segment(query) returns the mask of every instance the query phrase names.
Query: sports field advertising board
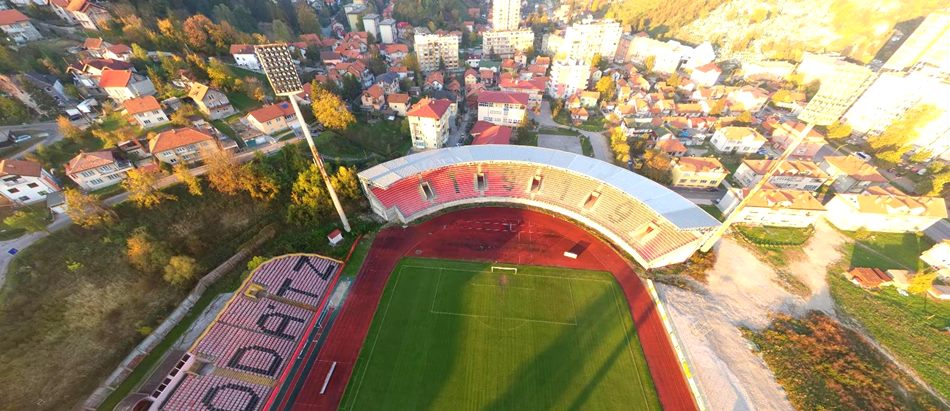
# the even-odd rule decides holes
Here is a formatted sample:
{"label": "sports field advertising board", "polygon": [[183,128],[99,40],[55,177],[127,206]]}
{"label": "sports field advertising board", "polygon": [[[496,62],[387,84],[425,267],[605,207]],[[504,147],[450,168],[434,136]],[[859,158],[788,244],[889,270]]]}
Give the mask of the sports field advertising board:
{"label": "sports field advertising board", "polygon": [[255,47],[255,51],[260,64],[272,87],[277,95],[294,95],[302,92],[302,85],[290,53],[289,47],[285,44],[270,44],[268,45],[259,45]]}

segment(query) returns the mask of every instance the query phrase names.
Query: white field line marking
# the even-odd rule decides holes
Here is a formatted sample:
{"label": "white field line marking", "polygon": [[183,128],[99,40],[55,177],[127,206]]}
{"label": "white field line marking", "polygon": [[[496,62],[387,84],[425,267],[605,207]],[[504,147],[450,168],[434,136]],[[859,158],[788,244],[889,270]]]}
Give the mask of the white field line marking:
{"label": "white field line marking", "polygon": [[632,344],[630,340],[629,333],[626,329],[626,323],[625,319],[632,316],[634,314],[628,310],[629,316],[625,315],[620,303],[617,293],[618,284],[617,286],[611,288],[615,305],[618,311],[618,314],[622,324],[623,324],[622,329],[623,334],[626,341],[626,347],[631,360],[637,372],[636,373],[637,381],[644,399],[647,398],[646,391],[640,375],[642,371],[637,363],[636,358],[632,350]]}
{"label": "white field line marking", "polygon": [[570,322],[564,322],[544,320],[532,319],[515,317],[501,316],[491,316],[459,313],[439,311],[430,311],[430,313],[442,315],[447,315],[458,316],[482,319],[496,319],[515,320],[520,321],[540,323],[562,325],[577,326],[576,322],[568,323]]}
{"label": "white field line marking", "polygon": [[[569,280],[586,281],[604,283],[614,283],[613,279],[609,280],[605,280],[576,277],[569,277],[548,275],[536,274],[525,274],[520,272],[517,274],[511,274],[515,276],[520,276],[544,278],[549,278],[561,280]],[[474,273],[490,273],[489,271],[454,268],[440,268],[441,270]],[[404,268],[428,269],[432,269],[435,267],[423,266],[418,266],[408,265]]]}

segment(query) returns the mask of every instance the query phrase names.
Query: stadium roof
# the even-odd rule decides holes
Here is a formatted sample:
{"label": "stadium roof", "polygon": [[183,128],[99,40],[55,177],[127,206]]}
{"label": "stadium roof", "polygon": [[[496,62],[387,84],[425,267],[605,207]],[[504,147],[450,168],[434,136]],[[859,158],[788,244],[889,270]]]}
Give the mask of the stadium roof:
{"label": "stadium roof", "polygon": [[680,229],[686,230],[719,226],[719,221],[685,198],[665,187],[640,175],[597,159],[562,151],[538,147],[507,145],[479,145],[447,148],[421,152],[380,164],[359,173],[361,177],[377,187],[385,188],[398,181],[418,174],[424,171],[461,163],[497,161],[502,162],[524,162],[541,164],[574,172],[611,185],[643,203],[665,218]]}

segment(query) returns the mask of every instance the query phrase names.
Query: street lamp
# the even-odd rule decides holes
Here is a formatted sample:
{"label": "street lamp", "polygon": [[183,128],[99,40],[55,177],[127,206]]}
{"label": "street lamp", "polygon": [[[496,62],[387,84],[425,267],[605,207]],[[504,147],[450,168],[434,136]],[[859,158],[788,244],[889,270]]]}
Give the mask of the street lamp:
{"label": "street lamp", "polygon": [[824,81],[816,94],[798,116],[799,120],[805,122],[805,127],[799,131],[780,156],[772,162],[764,175],[747,193],[725,219],[719,227],[710,234],[700,248],[701,252],[708,252],[712,247],[719,240],[738,217],[741,211],[755,194],[765,186],[778,170],[780,165],[796,150],[798,146],[808,135],[816,125],[830,125],[839,119],[869,83],[872,78],[872,72],[866,67],[848,64],[835,66],[835,72]]}
{"label": "street lamp", "polygon": [[294,64],[287,44],[268,44],[255,46],[255,52],[259,62],[265,73],[276,95],[281,96],[287,96],[294,110],[301,129],[308,143],[313,158],[314,164],[318,167],[346,233],[351,231],[345,212],[331,183],[323,162],[316,147],[308,125],[304,119],[296,97],[304,90]]}

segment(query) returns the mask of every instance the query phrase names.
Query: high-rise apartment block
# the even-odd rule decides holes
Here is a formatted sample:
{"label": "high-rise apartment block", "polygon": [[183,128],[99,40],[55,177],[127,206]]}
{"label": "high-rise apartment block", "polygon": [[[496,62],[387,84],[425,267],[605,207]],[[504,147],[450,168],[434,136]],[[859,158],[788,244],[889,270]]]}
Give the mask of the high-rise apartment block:
{"label": "high-rise apartment block", "polygon": [[504,31],[517,30],[521,21],[521,4],[520,0],[492,0],[492,29],[495,31]]}
{"label": "high-rise apartment block", "polygon": [[414,37],[414,46],[420,69],[425,72],[430,72],[440,69],[440,64],[444,64],[445,69],[459,69],[459,46],[461,38],[461,32],[442,32],[432,33],[423,28],[417,28]]}

